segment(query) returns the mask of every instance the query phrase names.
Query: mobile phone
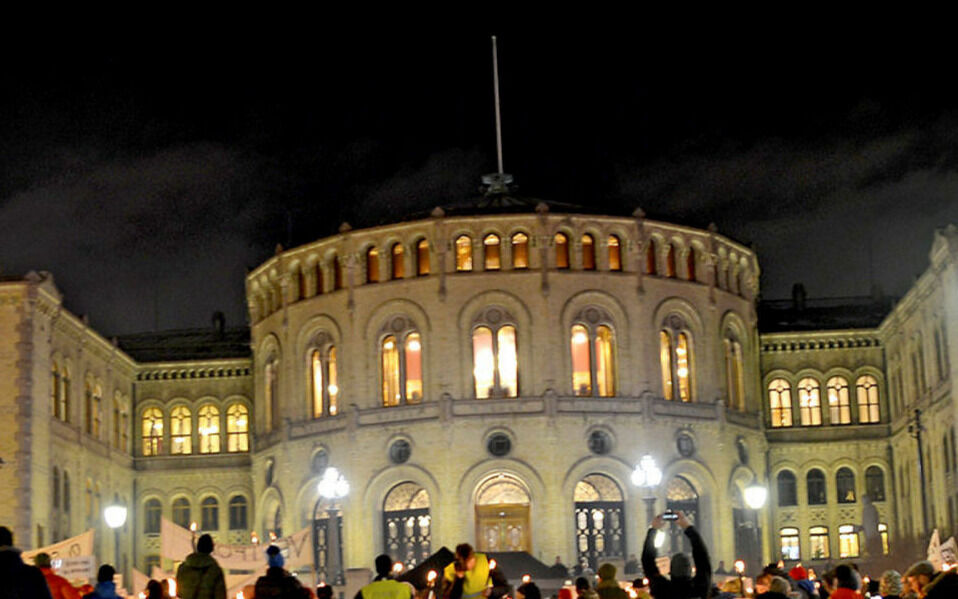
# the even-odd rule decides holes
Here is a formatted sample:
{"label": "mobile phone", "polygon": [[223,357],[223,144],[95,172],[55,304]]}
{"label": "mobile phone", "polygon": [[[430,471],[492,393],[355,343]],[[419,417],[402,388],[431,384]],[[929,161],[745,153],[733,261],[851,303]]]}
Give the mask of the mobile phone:
{"label": "mobile phone", "polygon": [[674,510],[669,509],[664,512],[663,516],[663,520],[669,521],[673,521],[678,519],[678,514],[673,511]]}

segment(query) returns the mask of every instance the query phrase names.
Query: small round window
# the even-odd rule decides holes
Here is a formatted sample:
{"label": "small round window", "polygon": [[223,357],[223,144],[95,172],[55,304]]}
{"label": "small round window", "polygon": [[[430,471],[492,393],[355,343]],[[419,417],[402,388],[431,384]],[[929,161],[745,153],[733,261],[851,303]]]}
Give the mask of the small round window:
{"label": "small round window", "polygon": [[320,449],[313,454],[311,465],[311,470],[313,474],[322,475],[328,466],[329,460],[328,455],[325,450]]}
{"label": "small round window", "polygon": [[677,438],[676,441],[678,453],[682,456],[687,458],[692,456],[695,452],[695,446],[694,439],[688,433],[680,433]]}
{"label": "small round window", "polygon": [[411,447],[408,441],[402,439],[394,441],[390,446],[389,451],[389,459],[395,464],[401,464],[407,462],[411,455]]}
{"label": "small round window", "polygon": [[511,440],[505,433],[495,433],[489,437],[487,444],[487,448],[490,454],[497,457],[502,457],[508,455],[511,450]]}
{"label": "small round window", "polygon": [[588,442],[589,450],[593,453],[599,455],[605,455],[611,452],[612,446],[612,440],[609,434],[602,430],[596,430],[589,435]]}

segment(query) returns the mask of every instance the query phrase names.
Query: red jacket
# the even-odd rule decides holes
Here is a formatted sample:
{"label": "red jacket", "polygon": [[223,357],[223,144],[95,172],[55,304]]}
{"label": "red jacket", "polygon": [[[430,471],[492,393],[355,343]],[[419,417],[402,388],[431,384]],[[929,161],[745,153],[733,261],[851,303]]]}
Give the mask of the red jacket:
{"label": "red jacket", "polygon": [[66,579],[54,573],[51,568],[40,568],[48,584],[53,599],[80,599],[81,596],[78,590],[73,587]]}
{"label": "red jacket", "polygon": [[860,592],[845,588],[838,588],[830,595],[830,599],[862,599],[862,596]]}

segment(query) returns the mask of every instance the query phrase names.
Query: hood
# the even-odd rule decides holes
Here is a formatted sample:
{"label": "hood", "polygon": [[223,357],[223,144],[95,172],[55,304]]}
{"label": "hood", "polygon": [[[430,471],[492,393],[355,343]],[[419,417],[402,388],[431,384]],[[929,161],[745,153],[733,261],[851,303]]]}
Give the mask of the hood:
{"label": "hood", "polygon": [[111,581],[99,582],[95,587],[97,595],[102,598],[107,599],[111,599],[118,596],[116,593],[116,588],[115,583]]}
{"label": "hood", "polygon": [[195,552],[187,556],[183,563],[186,565],[193,568],[206,568],[215,565],[217,563],[211,554]]}

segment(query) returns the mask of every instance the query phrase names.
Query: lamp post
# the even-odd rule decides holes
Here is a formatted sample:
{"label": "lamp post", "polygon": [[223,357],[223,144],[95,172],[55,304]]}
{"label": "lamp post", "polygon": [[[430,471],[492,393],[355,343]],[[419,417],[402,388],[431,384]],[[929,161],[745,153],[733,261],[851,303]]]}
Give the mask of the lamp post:
{"label": "lamp post", "polygon": [[634,469],[631,476],[631,480],[634,485],[645,490],[646,496],[642,498],[646,505],[646,513],[648,525],[651,523],[655,516],[655,500],[654,489],[660,484],[663,475],[661,470],[657,466],[653,457],[649,454],[645,454],[641,459]]}
{"label": "lamp post", "polygon": [[115,498],[114,503],[105,508],[103,514],[104,519],[108,527],[114,530],[115,552],[115,568],[122,572],[123,568],[120,562],[120,530],[126,522],[128,513],[127,507],[121,504]]}
{"label": "lamp post", "polygon": [[915,408],[913,417],[909,419],[908,428],[909,434],[916,439],[916,444],[918,463],[919,487],[921,491],[923,533],[927,535],[929,527],[928,524],[928,517],[927,486],[925,482],[925,470],[922,443],[922,433],[926,430],[922,424],[921,420],[922,410]]}
{"label": "lamp post", "polygon": [[768,493],[768,489],[754,480],[751,484],[744,489],[744,501],[747,507],[753,510],[753,537],[752,541],[753,549],[750,557],[754,559],[758,555],[758,563],[752,563],[753,567],[761,567],[761,546],[758,523],[758,510],[762,509],[766,504]]}
{"label": "lamp post", "polygon": [[327,560],[333,562],[327,564],[327,572],[333,575],[332,584],[337,585],[345,584],[343,573],[341,542],[339,536],[340,523],[339,506],[337,502],[348,495],[350,488],[349,484],[345,477],[334,467],[328,467],[325,471],[317,486],[319,495],[329,502],[327,510],[329,514],[329,528],[327,532],[327,544],[332,547],[333,551],[327,550]]}

